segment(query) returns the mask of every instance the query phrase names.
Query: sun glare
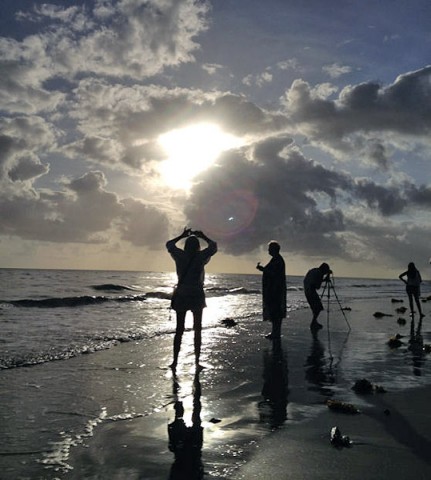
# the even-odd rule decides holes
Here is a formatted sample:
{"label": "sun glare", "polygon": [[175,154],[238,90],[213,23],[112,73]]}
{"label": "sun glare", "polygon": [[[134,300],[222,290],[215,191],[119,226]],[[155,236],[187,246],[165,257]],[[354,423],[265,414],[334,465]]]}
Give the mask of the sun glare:
{"label": "sun glare", "polygon": [[159,136],[158,141],[165,151],[167,155],[167,160],[161,162],[159,170],[162,177],[165,182],[172,187],[186,190],[190,188],[194,177],[212,165],[222,152],[229,149],[241,146],[241,140],[237,137],[222,131],[221,128],[214,124],[202,123],[171,131]]}

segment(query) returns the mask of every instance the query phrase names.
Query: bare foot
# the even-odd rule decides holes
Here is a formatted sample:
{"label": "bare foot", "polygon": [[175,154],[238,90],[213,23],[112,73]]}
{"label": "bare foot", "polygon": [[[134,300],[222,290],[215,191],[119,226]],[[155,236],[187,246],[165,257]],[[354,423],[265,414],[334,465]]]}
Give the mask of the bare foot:
{"label": "bare foot", "polygon": [[310,324],[310,330],[314,330],[312,331],[318,330],[323,328],[323,326],[319,323],[316,321],[315,321]]}

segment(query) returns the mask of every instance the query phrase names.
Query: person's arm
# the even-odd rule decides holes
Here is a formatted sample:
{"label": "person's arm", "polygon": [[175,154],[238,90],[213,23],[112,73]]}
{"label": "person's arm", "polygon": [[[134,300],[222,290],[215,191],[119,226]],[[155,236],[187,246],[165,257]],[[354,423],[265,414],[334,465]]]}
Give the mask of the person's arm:
{"label": "person's arm", "polygon": [[406,284],[407,284],[407,281],[402,277],[405,277],[408,273],[408,271],[407,271],[403,272],[403,273],[399,275],[399,279]]}
{"label": "person's arm", "polygon": [[170,251],[176,247],[176,243],[180,240],[184,238],[187,238],[191,233],[191,229],[186,227],[185,227],[182,233],[176,237],[170,240],[166,243],[166,247],[168,251]]}
{"label": "person's arm", "polygon": [[264,270],[264,268],[260,263],[259,261],[256,266],[256,270],[257,268],[258,270],[263,272]]}
{"label": "person's arm", "polygon": [[190,233],[193,234],[197,237],[203,239],[208,245],[207,250],[208,248],[208,252],[211,256],[214,255],[217,251],[218,247],[216,242],[207,236],[201,231],[194,231]]}

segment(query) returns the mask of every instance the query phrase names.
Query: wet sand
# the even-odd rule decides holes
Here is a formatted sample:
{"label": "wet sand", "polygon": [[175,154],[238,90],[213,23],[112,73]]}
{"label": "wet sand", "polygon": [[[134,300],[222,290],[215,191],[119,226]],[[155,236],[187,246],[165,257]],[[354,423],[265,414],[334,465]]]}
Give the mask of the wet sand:
{"label": "wet sand", "polygon": [[[329,480],[338,479],[361,480],[365,479],[378,480],[388,479],[397,480],[419,479],[423,480],[431,478],[431,444],[429,404],[431,389],[428,387],[395,394],[390,393],[370,399],[370,406],[363,408],[361,414],[353,415],[332,412],[326,409],[316,418],[303,423],[289,426],[264,439],[251,459],[230,478],[237,479],[310,479]],[[330,430],[333,425],[338,426],[342,434],[349,436],[352,443],[349,448],[342,447],[336,448],[330,444]]]}
{"label": "wet sand", "polygon": [[[206,367],[199,375],[195,374],[191,331],[186,332],[177,375],[166,369],[171,355],[171,338],[155,339],[146,367],[152,371],[150,382],[141,368],[137,373],[131,366],[138,365],[142,354],[139,345],[124,345],[99,355],[98,362],[124,364],[124,374],[130,376],[129,390],[139,397],[141,388],[153,389],[155,398],[140,406],[139,415],[102,421],[81,444],[71,449],[66,463],[71,467],[64,479],[192,479],[196,478],[253,479],[412,479],[431,478],[431,445],[429,403],[431,396],[429,355],[411,359],[409,347],[413,338],[410,320],[401,328],[396,315],[377,320],[371,314],[377,310],[393,313],[395,306],[356,301],[347,315],[353,330],[348,334],[346,321],[341,313],[334,310],[329,323],[330,335],[323,317],[324,328],[314,338],[308,330],[309,310],[293,312],[283,326],[283,339],[275,344],[263,338],[269,326],[263,322],[211,329],[204,334],[203,362]],[[352,380],[366,373],[371,382],[384,386],[388,393],[365,395],[358,395],[351,390]],[[330,411],[325,403],[329,398],[352,403],[361,410],[355,415]],[[352,440],[351,448],[337,448],[330,444],[330,430],[335,425]],[[386,344],[387,339],[396,332],[402,332],[403,347],[392,351]],[[421,327],[421,336],[424,343],[430,343],[430,329],[425,320]],[[175,404],[182,401],[184,418],[175,418]],[[376,330],[371,336],[372,325]]]}

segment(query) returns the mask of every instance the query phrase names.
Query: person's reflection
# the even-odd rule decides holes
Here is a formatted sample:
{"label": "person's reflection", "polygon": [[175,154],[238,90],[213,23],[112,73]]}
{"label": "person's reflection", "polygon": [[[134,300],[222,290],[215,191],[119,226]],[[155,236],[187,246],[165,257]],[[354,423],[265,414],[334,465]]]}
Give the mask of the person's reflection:
{"label": "person's reflection", "polygon": [[263,376],[264,382],[262,390],[262,395],[264,400],[259,403],[259,412],[261,421],[269,424],[272,429],[277,428],[283,424],[287,418],[288,390],[288,371],[287,358],[283,351],[280,339],[277,339],[272,342],[272,348],[264,351],[263,361],[264,365]]}
{"label": "person's reflection", "polygon": [[319,340],[317,332],[312,332],[312,341],[310,353],[306,361],[305,378],[310,383],[309,390],[318,392],[326,396],[331,396],[332,394],[331,390],[325,386],[331,381],[331,375],[329,375],[325,372],[326,364],[324,347],[321,341]]}
{"label": "person's reflection", "polygon": [[199,480],[204,478],[204,470],[202,461],[203,429],[201,425],[201,385],[199,379],[199,371],[195,375],[193,386],[193,399],[192,424],[188,427],[183,419],[184,413],[183,401],[178,400],[177,396],[179,389],[178,381],[175,375],[173,377],[173,388],[174,396],[177,398],[174,405],[175,415],[174,421],[168,425],[169,446],[169,450],[173,452],[176,457],[172,466],[169,479],[174,480]]}
{"label": "person's reflection", "polygon": [[414,317],[411,319],[409,346],[409,350],[412,352],[413,374],[417,376],[422,376],[422,368],[424,361],[424,345],[423,338],[421,333],[422,325],[422,318],[419,319],[418,326],[415,332],[415,322]]}

